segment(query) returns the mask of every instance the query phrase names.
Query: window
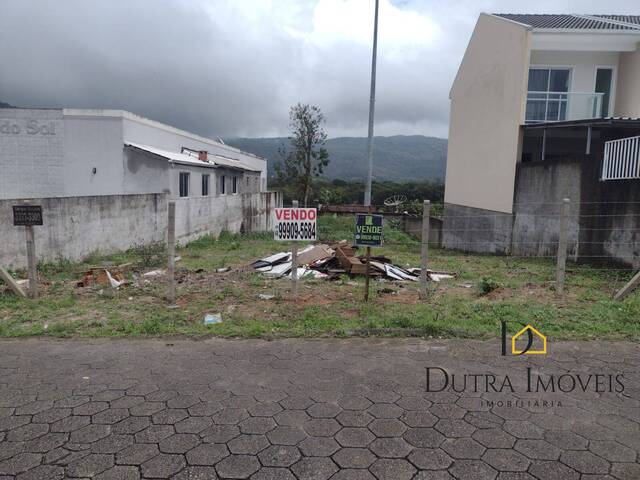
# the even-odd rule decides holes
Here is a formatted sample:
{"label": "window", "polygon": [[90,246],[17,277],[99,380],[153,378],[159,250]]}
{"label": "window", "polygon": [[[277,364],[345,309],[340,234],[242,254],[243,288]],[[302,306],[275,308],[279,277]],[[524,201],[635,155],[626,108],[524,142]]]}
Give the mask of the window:
{"label": "window", "polygon": [[208,196],[209,194],[209,180],[210,176],[207,174],[203,174],[202,177],[202,196]]}
{"label": "window", "polygon": [[188,197],[189,195],[189,182],[190,174],[186,172],[180,172],[179,175],[179,196],[182,197]]}
{"label": "window", "polygon": [[613,68],[602,67],[598,67],[596,71],[596,77],[595,92],[603,94],[601,102],[601,114],[598,116],[604,117],[608,117],[610,108],[612,88],[613,72]]}
{"label": "window", "polygon": [[232,179],[232,193],[235,194],[237,193],[237,178],[235,175]]}
{"label": "window", "polygon": [[226,194],[226,180],[225,175],[222,175],[221,178],[221,194]]}
{"label": "window", "polygon": [[566,119],[567,115],[568,96],[571,69],[567,68],[541,68],[538,67],[529,69],[526,120],[528,122],[561,121]]}

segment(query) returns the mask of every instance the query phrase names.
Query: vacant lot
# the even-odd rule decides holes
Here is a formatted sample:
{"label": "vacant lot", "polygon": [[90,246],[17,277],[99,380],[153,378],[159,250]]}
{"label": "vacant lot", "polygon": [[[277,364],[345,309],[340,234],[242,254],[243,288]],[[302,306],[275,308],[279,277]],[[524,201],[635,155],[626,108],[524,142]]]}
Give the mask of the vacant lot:
{"label": "vacant lot", "polygon": [[[247,266],[253,260],[286,249],[287,245],[273,241],[270,234],[223,235],[218,239],[204,238],[179,249],[181,261],[177,263],[178,295],[176,306],[165,301],[166,286],[163,276],[145,279],[140,274],[164,265],[163,252],[150,246],[106,258],[97,254],[82,264],[41,265],[43,296],[35,301],[21,299],[6,291],[0,291],[0,335],[109,336],[175,334],[266,337],[296,336],[397,335],[480,338],[496,337],[502,319],[533,323],[552,338],[640,339],[640,294],[636,293],[622,302],[611,301],[612,294],[630,278],[630,272],[608,268],[568,264],[566,295],[558,298],[554,292],[554,262],[547,259],[523,259],[465,254],[438,249],[430,249],[430,269],[456,272],[456,278],[431,284],[431,297],[426,303],[418,300],[418,284],[372,281],[370,303],[362,303],[364,279],[344,276],[334,281],[314,279],[301,281],[299,299],[291,300],[289,280],[283,279],[265,279]],[[102,266],[105,261],[111,264],[132,263],[126,274],[131,283],[116,290],[108,286],[75,287],[89,266]],[[387,246],[374,250],[403,266],[419,266],[419,242],[394,229],[386,235]],[[320,218],[319,234],[322,241],[351,239],[351,218]],[[204,314],[222,314],[223,324],[203,325]],[[261,300],[259,294],[275,295],[271,300]],[[232,267],[229,272],[217,273],[221,267]]]}

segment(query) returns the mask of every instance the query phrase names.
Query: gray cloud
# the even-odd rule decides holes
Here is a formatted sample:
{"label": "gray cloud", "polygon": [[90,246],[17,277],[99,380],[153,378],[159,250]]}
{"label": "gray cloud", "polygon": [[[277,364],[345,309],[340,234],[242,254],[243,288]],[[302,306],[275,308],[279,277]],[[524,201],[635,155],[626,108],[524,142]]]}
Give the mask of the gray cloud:
{"label": "gray cloud", "polygon": [[[0,100],[22,106],[40,107],[121,108],[207,136],[269,136],[286,134],[288,107],[299,101],[317,104],[325,111],[329,136],[366,135],[371,50],[368,44],[370,18],[354,15],[354,31],[365,34],[365,41],[349,38],[349,29],[335,38],[322,29],[315,1],[304,3],[292,0],[215,1],[211,0],[3,0],[0,15]],[[382,17],[376,112],[376,134],[418,134],[447,136],[448,92],[479,11],[508,11],[604,13],[602,3],[590,0],[526,2],[461,0],[457,1],[394,1],[395,20]],[[607,1],[607,13],[636,13],[634,0]],[[421,33],[421,20],[434,27],[434,37],[417,36],[414,43],[398,22],[408,22],[408,32]],[[340,8],[339,0],[329,0],[331,8]]]}

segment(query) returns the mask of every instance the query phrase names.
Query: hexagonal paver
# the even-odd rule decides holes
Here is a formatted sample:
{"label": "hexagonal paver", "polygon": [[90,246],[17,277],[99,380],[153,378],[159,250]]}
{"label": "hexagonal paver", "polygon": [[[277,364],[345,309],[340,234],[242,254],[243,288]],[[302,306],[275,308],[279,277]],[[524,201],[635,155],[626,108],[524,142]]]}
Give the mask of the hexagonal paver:
{"label": "hexagonal paver", "polygon": [[189,465],[213,465],[230,455],[230,453],[226,445],[222,444],[210,444],[208,443],[199,445],[186,453],[186,459]]}
{"label": "hexagonal paver", "polygon": [[522,421],[506,420],[503,427],[506,432],[517,438],[528,439],[543,439],[544,430],[541,428],[528,421]]}
{"label": "hexagonal paver", "polygon": [[588,441],[582,437],[572,432],[558,431],[547,431],[544,435],[545,440],[549,443],[561,449],[578,450],[586,450],[588,446]]}
{"label": "hexagonal paver", "polygon": [[553,445],[552,445],[544,440],[520,439],[516,441],[514,448],[529,458],[543,460],[557,460],[560,456],[561,450]]}
{"label": "hexagonal paver", "polygon": [[176,475],[170,478],[173,480],[216,480],[219,478],[214,467],[212,466],[189,466]]}
{"label": "hexagonal paver", "polygon": [[24,451],[32,453],[45,453],[49,451],[62,446],[68,441],[69,434],[63,433],[49,433],[35,439],[29,441],[24,444]]}
{"label": "hexagonal paver", "polygon": [[18,453],[0,462],[0,475],[16,475],[36,467],[40,464],[42,458],[42,454],[26,453]]}
{"label": "hexagonal paver", "polygon": [[604,474],[608,473],[609,467],[609,463],[605,460],[588,451],[564,451],[560,457],[560,461],[568,466],[581,473],[586,474]]}
{"label": "hexagonal paver", "polygon": [[288,467],[298,461],[301,457],[299,449],[293,446],[273,445],[262,451],[258,456],[262,465],[270,467]]}
{"label": "hexagonal paver", "polygon": [[349,410],[365,410],[371,406],[372,404],[366,397],[358,395],[345,395],[338,399],[338,404],[342,409]]}
{"label": "hexagonal paver", "polygon": [[403,409],[394,404],[377,403],[370,407],[367,411],[372,415],[377,418],[398,418],[404,413]]}
{"label": "hexagonal paver", "polygon": [[302,441],[306,436],[305,432],[301,429],[296,427],[279,426],[266,434],[270,442],[275,445],[295,445]]}
{"label": "hexagonal paver", "polygon": [[171,425],[175,424],[188,417],[188,412],[184,409],[166,409],[155,413],[152,417],[152,422],[155,424],[167,425]]}
{"label": "hexagonal paver", "polygon": [[433,427],[437,423],[439,419],[430,413],[423,411],[407,411],[401,416],[400,420],[409,427]]}
{"label": "hexagonal paver", "polygon": [[340,424],[333,419],[321,418],[315,418],[303,424],[303,428],[308,435],[313,436],[332,436],[341,429]]}
{"label": "hexagonal paver", "polygon": [[403,437],[408,443],[415,447],[422,448],[437,448],[442,444],[445,438],[440,432],[432,428],[410,428],[404,433]]}
{"label": "hexagonal paver", "polygon": [[70,435],[70,441],[74,443],[91,443],[96,441],[107,436],[111,433],[111,427],[107,425],[101,425],[91,424],[74,431]]}
{"label": "hexagonal paver", "polygon": [[264,435],[252,435],[242,434],[227,443],[229,450],[234,454],[248,454],[255,455],[269,446],[269,442]]}
{"label": "hexagonal paver", "polygon": [[193,434],[174,434],[160,441],[158,445],[161,452],[169,454],[183,454],[195,447],[200,443],[199,437]]}
{"label": "hexagonal paver", "polygon": [[[57,421],[51,425],[51,432],[71,432],[79,429],[90,424],[91,420],[89,416],[69,416]],[[24,423],[28,423],[29,420],[26,416],[24,419]],[[21,417],[13,417],[16,418],[23,418]]]}
{"label": "hexagonal paver", "polygon": [[[608,440],[600,441],[594,440],[589,443],[589,450],[599,456],[611,462],[618,462],[631,463],[636,461],[637,455],[635,451],[629,448],[624,446],[617,442]],[[640,432],[638,434],[640,437]]]}
{"label": "hexagonal paver", "polygon": [[322,457],[310,457],[301,459],[290,468],[299,480],[328,480],[332,475],[338,471],[338,468],[330,458]]}
{"label": "hexagonal paver", "polygon": [[134,439],[132,435],[124,435],[112,434],[92,444],[91,449],[92,453],[99,453],[114,454],[133,444],[134,443]]}
{"label": "hexagonal paver", "polygon": [[402,435],[407,429],[406,425],[400,421],[396,419],[377,419],[368,425],[369,430],[377,437],[398,437]]}
{"label": "hexagonal paver", "polygon": [[87,402],[77,407],[73,408],[73,415],[82,416],[89,416],[94,415],[109,408],[109,403],[105,402]]}
{"label": "hexagonal paver", "polygon": [[490,466],[479,460],[456,460],[449,469],[449,472],[459,479],[488,480],[492,480],[496,479],[498,472]]}
{"label": "hexagonal paver", "polygon": [[369,467],[376,459],[375,455],[367,449],[357,448],[343,448],[333,455],[333,461],[341,468],[347,468],[356,469]]}
{"label": "hexagonal paver", "polygon": [[127,409],[109,409],[101,412],[97,414],[92,416],[91,421],[96,424],[107,424],[111,425],[115,424],[128,417],[129,417],[129,413]]}
{"label": "hexagonal paver", "polygon": [[170,436],[174,434],[174,430],[173,426],[169,425],[151,425],[145,429],[135,434],[135,439],[136,443],[157,443]]}
{"label": "hexagonal paver", "polygon": [[477,430],[474,426],[461,419],[441,419],[436,424],[434,428],[447,437],[459,438],[460,437],[469,437]]}
{"label": "hexagonal paver", "polygon": [[52,465],[41,465],[39,466],[20,474],[16,477],[16,480],[61,480],[65,478],[65,472],[63,467]]}
{"label": "hexagonal paver", "polygon": [[28,441],[42,436],[48,433],[49,429],[49,424],[44,424],[31,423],[14,429],[10,431],[6,434],[6,441]]}
{"label": "hexagonal paver", "polygon": [[272,418],[264,417],[253,417],[242,421],[239,425],[241,432],[247,434],[265,434],[273,429],[277,426],[275,422]]}
{"label": "hexagonal paver", "polygon": [[422,470],[442,470],[448,468],[453,461],[447,453],[441,449],[427,449],[419,448],[412,451],[408,458],[410,462],[414,464],[418,468]]}
{"label": "hexagonal paver", "polygon": [[67,417],[71,415],[73,409],[67,408],[52,408],[41,412],[37,414],[32,417],[31,421],[35,423],[48,423],[50,424]]}
{"label": "hexagonal paver", "polygon": [[296,480],[295,476],[289,470],[284,468],[268,467],[263,467],[257,472],[251,476],[251,480]]}
{"label": "hexagonal paver", "polygon": [[262,403],[258,403],[254,405],[248,409],[249,414],[254,417],[271,417],[283,410],[279,404],[275,402],[266,402]]}
{"label": "hexagonal paver", "polygon": [[256,457],[248,455],[231,455],[220,461],[216,466],[216,470],[221,477],[233,479],[245,479],[249,477],[260,469],[260,464]]}
{"label": "hexagonal paver", "polygon": [[488,448],[511,448],[516,442],[516,438],[509,434],[498,428],[490,428],[488,429],[481,429],[477,430],[472,434],[472,438],[476,440],[479,443]]}
{"label": "hexagonal paver", "polygon": [[403,438],[379,438],[370,443],[369,447],[378,457],[385,458],[402,458],[408,455],[412,448]]}
{"label": "hexagonal paver", "polygon": [[213,401],[209,402],[201,402],[194,405],[188,408],[187,410],[190,416],[203,417],[208,417],[212,416],[222,410],[223,406],[218,402]]}
{"label": "hexagonal paver", "polygon": [[286,410],[277,414],[273,417],[277,424],[281,426],[301,426],[305,423],[310,420],[309,415],[303,410]]}
{"label": "hexagonal paver", "polygon": [[376,438],[367,428],[347,427],[338,432],[335,437],[336,441],[343,447],[366,447]]}
{"label": "hexagonal paver", "polygon": [[146,401],[138,404],[130,408],[129,411],[132,416],[151,416],[158,412],[166,409],[166,405],[162,402],[150,402]]}
{"label": "hexagonal paver", "polygon": [[378,459],[369,469],[378,480],[410,480],[416,472],[415,467],[406,460],[400,459]]}
{"label": "hexagonal paver", "polygon": [[69,464],[67,468],[67,472],[70,477],[93,477],[114,466],[114,456],[106,454],[89,454]]}
{"label": "hexagonal paver", "polygon": [[530,462],[528,458],[514,450],[510,449],[488,449],[482,457],[483,461],[494,468],[498,471],[503,471],[524,472],[528,469]]}
{"label": "hexagonal paver", "polygon": [[336,416],[336,420],[344,427],[365,427],[371,423],[375,419],[372,415],[365,411],[343,411]]}
{"label": "hexagonal paver", "polygon": [[395,402],[398,406],[408,411],[420,411],[427,412],[431,407],[432,403],[424,398],[420,397],[407,396],[402,398]]}
{"label": "hexagonal paver", "polygon": [[116,466],[107,470],[96,476],[96,480],[136,480],[140,479],[140,475],[137,467],[129,466]]}
{"label": "hexagonal paver", "polygon": [[306,410],[309,415],[313,418],[333,418],[338,415],[342,409],[338,406],[334,404],[328,403],[316,403]]}
{"label": "hexagonal paver", "polygon": [[186,465],[183,455],[169,454],[165,454],[161,453],[141,465],[142,476],[152,478],[170,478],[182,470]]}
{"label": "hexagonal paver", "polygon": [[159,454],[159,450],[156,444],[134,444],[118,452],[115,458],[115,463],[121,465],[139,465]]}
{"label": "hexagonal paver", "polygon": [[442,443],[441,448],[445,451],[452,457],[456,459],[479,459],[485,453],[486,448],[471,438],[454,438],[450,439],[448,438]]}
{"label": "hexagonal paver", "polygon": [[200,401],[196,396],[190,395],[177,395],[166,402],[166,406],[171,409],[186,409],[194,405]]}
{"label": "hexagonal paver", "polygon": [[301,452],[306,456],[316,456],[321,457],[330,456],[340,449],[340,445],[332,438],[328,437],[308,437],[298,445]]}
{"label": "hexagonal paver", "polygon": [[149,418],[145,417],[128,417],[118,422],[112,426],[112,432],[119,434],[135,434],[149,427],[150,426],[150,422]]}
{"label": "hexagonal paver", "polygon": [[313,400],[308,397],[300,396],[289,396],[278,403],[282,406],[281,407],[287,410],[305,410],[314,404]]}
{"label": "hexagonal paver", "polygon": [[198,434],[206,429],[212,425],[211,419],[207,417],[188,417],[173,425],[177,433],[187,433]]}
{"label": "hexagonal paver", "polygon": [[437,403],[431,406],[429,412],[435,416],[441,419],[462,419],[467,411],[455,404],[451,404]]}
{"label": "hexagonal paver", "polygon": [[232,425],[214,425],[200,433],[200,435],[205,443],[225,443],[232,439],[236,437],[240,434],[240,430],[238,426]]}
{"label": "hexagonal paver", "polygon": [[580,474],[574,470],[557,461],[532,461],[532,463],[528,470],[530,474],[534,475],[539,480],[580,480]]}

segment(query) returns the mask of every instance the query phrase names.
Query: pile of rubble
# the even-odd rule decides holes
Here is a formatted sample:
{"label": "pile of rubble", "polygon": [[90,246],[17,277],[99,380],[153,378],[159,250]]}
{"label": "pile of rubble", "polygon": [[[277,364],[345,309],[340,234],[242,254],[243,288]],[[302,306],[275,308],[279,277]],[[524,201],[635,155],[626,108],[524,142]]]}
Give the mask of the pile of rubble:
{"label": "pile of rubble", "polygon": [[[335,278],[342,274],[357,275],[366,275],[367,260],[365,255],[356,255],[356,247],[349,245],[345,240],[336,243],[311,245],[299,251],[297,257],[298,277]],[[395,264],[387,257],[371,255],[369,276],[398,281],[419,281],[420,268],[404,268]],[[292,252],[279,252],[254,262],[251,265],[255,270],[270,278],[291,277],[292,265]],[[453,274],[428,270],[428,278],[433,281],[439,281],[444,278],[453,278]]]}

